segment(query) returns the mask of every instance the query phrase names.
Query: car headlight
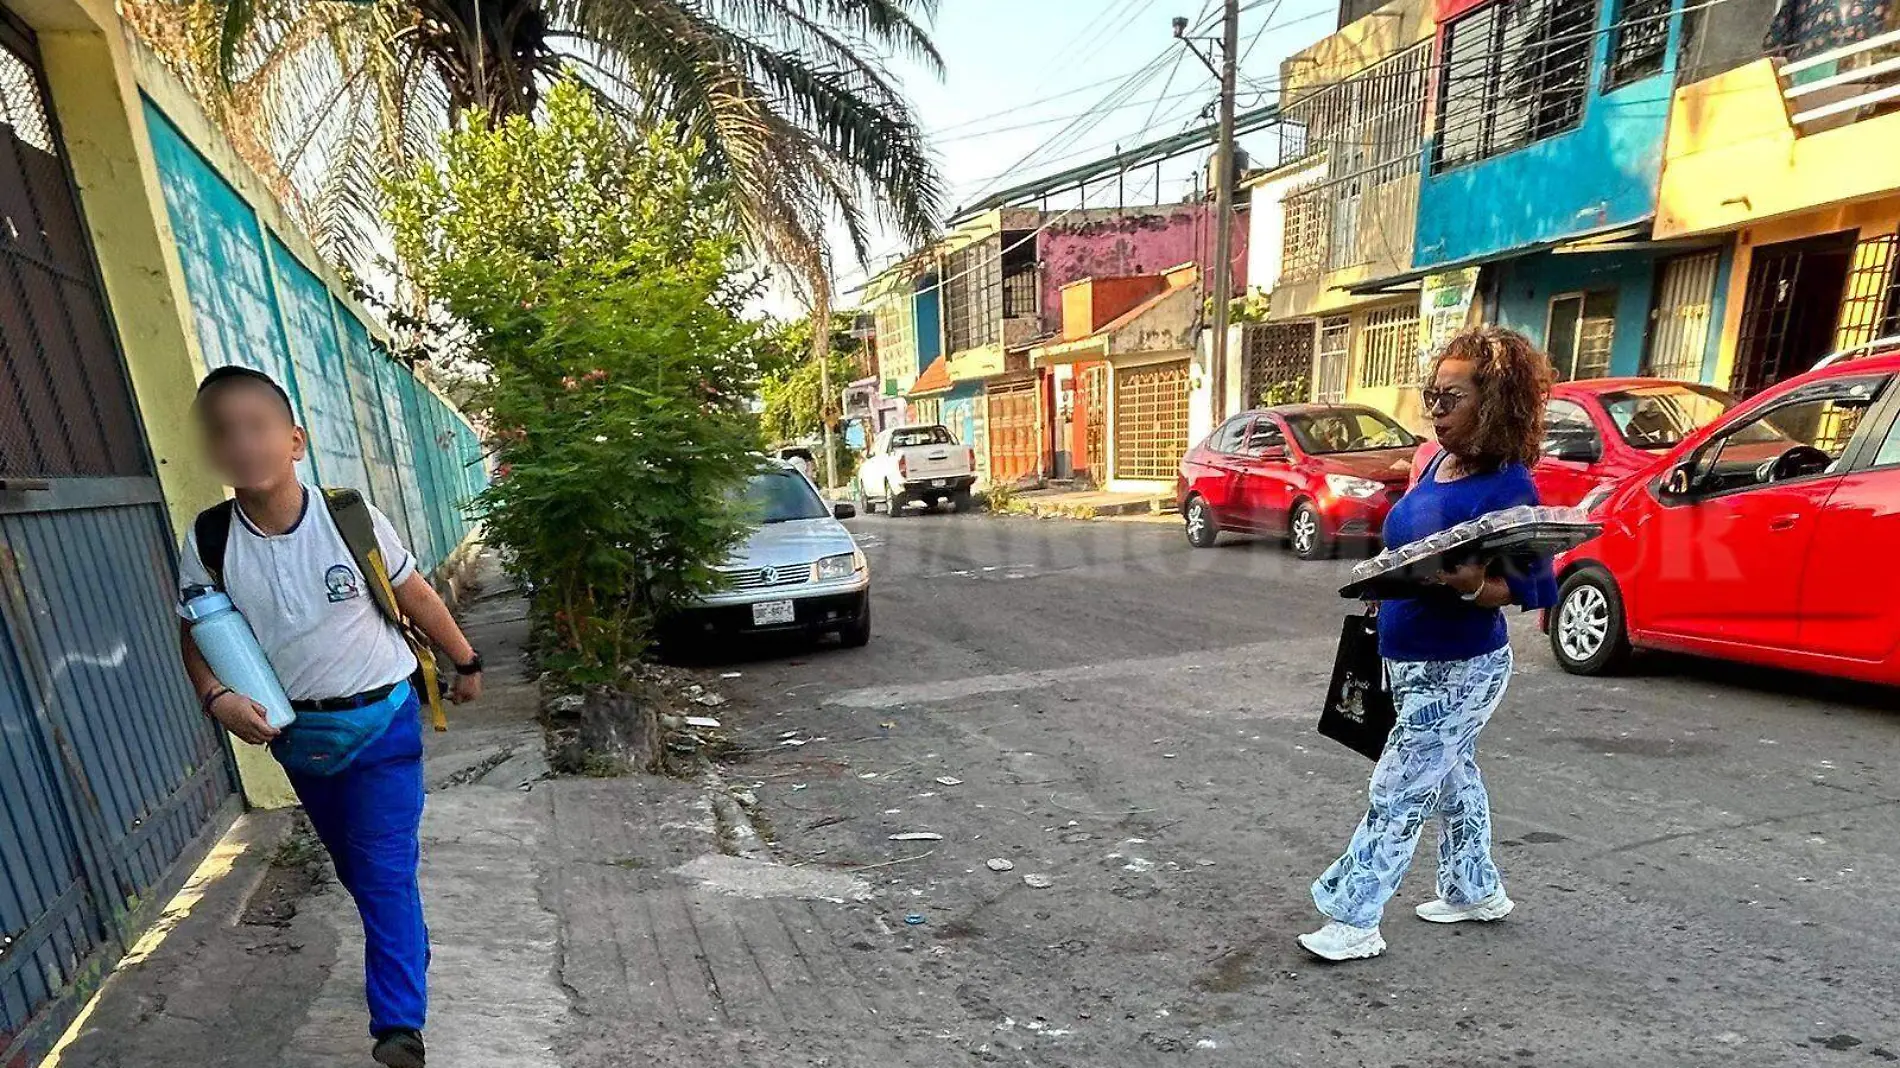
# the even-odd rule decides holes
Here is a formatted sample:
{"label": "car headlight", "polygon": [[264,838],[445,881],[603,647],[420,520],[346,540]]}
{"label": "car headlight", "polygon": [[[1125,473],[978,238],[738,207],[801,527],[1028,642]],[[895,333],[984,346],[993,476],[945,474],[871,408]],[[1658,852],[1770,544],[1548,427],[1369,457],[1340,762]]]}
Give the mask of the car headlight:
{"label": "car headlight", "polygon": [[1337,496],[1361,499],[1371,498],[1385,489],[1382,483],[1361,477],[1341,474],[1329,474],[1325,476],[1327,487]]}
{"label": "car headlight", "polygon": [[815,565],[816,581],[829,581],[846,579],[865,569],[866,563],[861,550],[850,553],[830,556],[818,560]]}

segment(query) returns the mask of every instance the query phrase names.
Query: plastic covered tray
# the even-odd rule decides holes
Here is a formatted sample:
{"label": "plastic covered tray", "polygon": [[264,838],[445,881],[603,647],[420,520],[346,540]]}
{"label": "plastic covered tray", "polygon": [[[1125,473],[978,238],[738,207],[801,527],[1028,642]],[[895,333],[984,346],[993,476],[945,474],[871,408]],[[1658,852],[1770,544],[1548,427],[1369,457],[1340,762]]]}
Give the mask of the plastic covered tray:
{"label": "plastic covered tray", "polygon": [[1537,559],[1552,557],[1598,536],[1602,525],[1588,520],[1579,508],[1551,506],[1519,506],[1487,514],[1402,546],[1390,548],[1354,566],[1349,583],[1339,589],[1342,597],[1361,599],[1393,599],[1416,596],[1435,586],[1434,577],[1440,572],[1476,560],[1491,560],[1505,574],[1526,572]]}

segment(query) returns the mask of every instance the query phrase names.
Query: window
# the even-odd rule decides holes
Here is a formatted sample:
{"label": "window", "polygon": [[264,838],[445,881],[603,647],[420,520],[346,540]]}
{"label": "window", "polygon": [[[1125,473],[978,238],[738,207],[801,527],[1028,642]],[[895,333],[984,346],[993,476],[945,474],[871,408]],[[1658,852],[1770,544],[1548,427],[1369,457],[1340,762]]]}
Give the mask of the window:
{"label": "window", "polygon": [[1251,417],[1244,416],[1231,419],[1210,436],[1207,446],[1210,450],[1225,454],[1235,454],[1241,451],[1242,442],[1247,432]]}
{"label": "window", "polygon": [[1364,352],[1362,380],[1366,387],[1391,387],[1417,384],[1419,376],[1420,324],[1418,306],[1414,304],[1371,312],[1361,333]]}
{"label": "window", "polygon": [[1600,401],[1624,440],[1634,448],[1649,450],[1671,449],[1693,432],[1720,417],[1738,402],[1733,396],[1713,387],[1683,386],[1679,387],[1652,387],[1602,394]]}
{"label": "window", "polygon": [[1650,376],[1695,381],[1701,378],[1709,341],[1715,281],[1718,273],[1719,253],[1711,251],[1669,259],[1660,272],[1645,354],[1643,373]]}
{"label": "window", "polygon": [[1350,319],[1344,315],[1320,320],[1317,350],[1318,400],[1325,401],[1342,399],[1345,392],[1349,366]]}
{"label": "window", "polygon": [[821,518],[830,514],[806,477],[794,471],[781,470],[755,474],[744,487],[745,510],[766,524]]}
{"label": "window", "polygon": [[1285,437],[1279,426],[1272,419],[1263,417],[1257,420],[1247,435],[1244,452],[1252,456],[1259,456],[1271,449],[1285,450]]}
{"label": "window", "polygon": [[1546,429],[1541,451],[1543,455],[1551,458],[1579,462],[1591,462],[1601,457],[1602,443],[1595,426],[1585,409],[1577,403],[1559,399],[1553,399],[1546,403]]}
{"label": "window", "polygon": [[955,439],[943,425],[900,429],[893,433],[891,443],[892,449],[941,444],[955,444]]}
{"label": "window", "polygon": [[1900,419],[1896,419],[1890,428],[1885,439],[1877,451],[1871,464],[1876,467],[1900,465]]}
{"label": "window", "polygon": [[1896,245],[1900,243],[1900,235],[1886,234],[1859,240],[1856,245],[1842,300],[1835,340],[1836,348],[1847,348],[1900,333],[1900,256],[1896,256]]}
{"label": "window", "polygon": [[1594,40],[1595,0],[1502,0],[1452,21],[1446,28],[1434,170],[1439,171],[1496,156],[1575,127],[1581,119]]}
{"label": "window", "polygon": [[1317,455],[1399,448],[1415,448],[1419,441],[1412,434],[1382,414],[1369,409],[1349,408],[1340,410],[1287,415],[1287,426],[1304,452]]}
{"label": "window", "polygon": [[1189,373],[1187,360],[1115,370],[1114,424],[1115,444],[1115,473],[1118,478],[1173,481],[1187,444]]}
{"label": "window", "polygon": [[1612,89],[1662,72],[1665,63],[1671,6],[1670,0],[1620,0],[1613,27],[1605,89]]}
{"label": "window", "polygon": [[1285,226],[1283,233],[1282,264],[1278,284],[1294,284],[1317,279],[1325,253],[1325,202],[1321,199],[1326,191],[1321,185],[1310,185],[1297,190],[1289,191],[1284,200]]}
{"label": "window", "polygon": [[999,269],[1000,237],[992,237],[957,251],[948,257],[943,285],[947,352],[955,353],[992,344],[1000,340],[1001,302],[1001,285]]}
{"label": "window", "polygon": [[1692,462],[1690,489],[1698,497],[1752,488],[1765,484],[1834,473],[1863,418],[1887,386],[1890,379],[1869,377],[1824,382],[1792,394],[1783,402],[1737,425],[1698,450]]}
{"label": "window", "polygon": [[1616,291],[1602,290],[1584,293],[1559,295],[1551,300],[1547,333],[1548,349],[1557,377],[1561,380],[1576,380],[1601,377],[1609,372],[1614,339],[1617,296]]}

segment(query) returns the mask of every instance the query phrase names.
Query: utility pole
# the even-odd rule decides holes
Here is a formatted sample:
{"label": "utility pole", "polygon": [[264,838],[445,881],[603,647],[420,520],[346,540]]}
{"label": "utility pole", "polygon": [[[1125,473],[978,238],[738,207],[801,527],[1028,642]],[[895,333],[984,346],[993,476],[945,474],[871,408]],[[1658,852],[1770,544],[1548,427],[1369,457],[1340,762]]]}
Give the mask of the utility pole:
{"label": "utility pole", "polygon": [[1215,159],[1215,179],[1212,349],[1210,375],[1213,420],[1218,424],[1226,415],[1228,333],[1232,292],[1232,223],[1235,193],[1235,92],[1240,0],[1223,0],[1223,24],[1219,42],[1221,61],[1218,67],[1195,46],[1194,39],[1187,36],[1187,19],[1175,18],[1173,31],[1219,79],[1219,128]]}
{"label": "utility pole", "polygon": [[829,375],[829,360],[831,352],[828,322],[820,325],[814,316],[814,330],[821,325],[826,326],[825,336],[818,341],[821,377],[821,419],[823,430],[824,467],[827,492],[838,485],[838,476],[833,427],[837,412]]}

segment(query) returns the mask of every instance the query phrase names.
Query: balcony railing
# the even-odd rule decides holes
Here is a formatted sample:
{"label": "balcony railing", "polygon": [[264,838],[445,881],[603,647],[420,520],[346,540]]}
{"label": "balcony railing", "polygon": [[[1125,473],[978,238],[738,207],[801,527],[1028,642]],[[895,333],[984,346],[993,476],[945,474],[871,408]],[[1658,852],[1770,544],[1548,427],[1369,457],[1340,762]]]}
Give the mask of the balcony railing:
{"label": "balcony railing", "polygon": [[1900,100],[1900,30],[1893,30],[1781,65],[1779,71],[1791,115],[1790,121],[1798,133],[1812,133],[1857,121],[1876,109]]}

